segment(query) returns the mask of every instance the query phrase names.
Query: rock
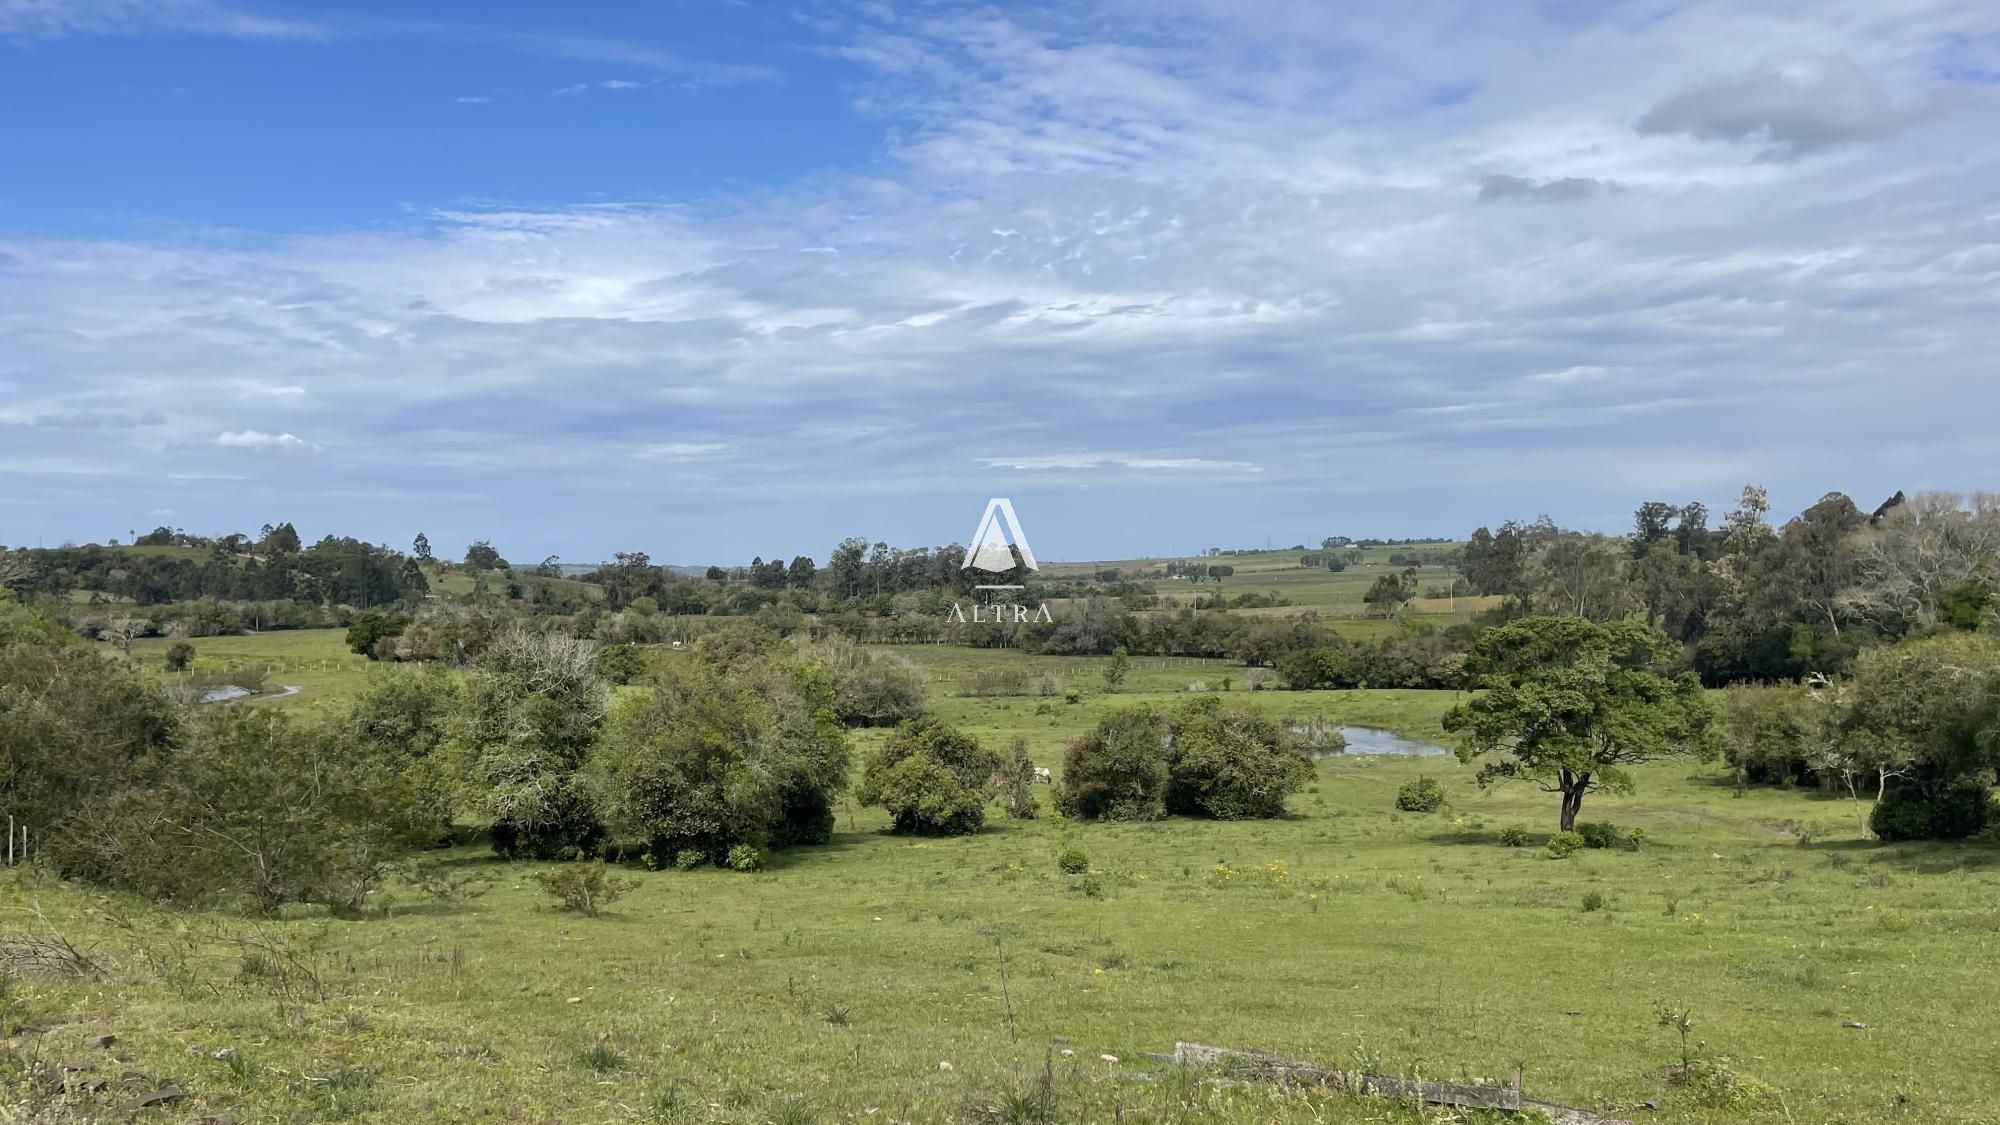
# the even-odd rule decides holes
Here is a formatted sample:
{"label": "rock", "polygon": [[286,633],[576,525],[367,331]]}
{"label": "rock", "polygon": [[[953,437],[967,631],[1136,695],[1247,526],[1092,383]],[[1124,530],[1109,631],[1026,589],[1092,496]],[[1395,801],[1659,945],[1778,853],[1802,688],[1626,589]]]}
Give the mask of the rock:
{"label": "rock", "polygon": [[1071,1041],[1068,1036],[1052,1036],[1051,1042],[1058,1045],[1067,1044]]}
{"label": "rock", "polygon": [[128,1108],[134,1110],[166,1105],[179,1101],[187,1097],[186,1091],[177,1086],[167,1086],[142,1097]]}
{"label": "rock", "polygon": [[235,1120],[231,1114],[225,1113],[217,1113],[204,1116],[199,1119],[199,1125],[234,1125]]}
{"label": "rock", "polygon": [[1639,1107],[1651,1111],[1657,1111],[1660,1103],[1656,1100],[1649,1099],[1639,1103]]}
{"label": "rock", "polygon": [[569,1004],[578,1004],[582,1002],[581,997],[570,997],[565,1002]]}
{"label": "rock", "polygon": [[1846,1028],[1867,1030],[1868,1026],[1865,1022],[1850,1020],[1843,1022],[1842,1026]]}
{"label": "rock", "polygon": [[75,1088],[79,1091],[90,1094],[98,1094],[109,1088],[109,1082],[101,1078],[94,1078],[85,1081]]}
{"label": "rock", "polygon": [[84,1042],[85,1047],[93,1049],[107,1050],[119,1040],[115,1034],[103,1034],[87,1038]]}
{"label": "rock", "polygon": [[1075,1052],[1071,1049],[1065,1048],[1060,1052],[1063,1057],[1073,1057]]}
{"label": "rock", "polygon": [[1583,1015],[1582,1010],[1567,1010],[1566,1015],[1574,1017]]}
{"label": "rock", "polygon": [[941,1061],[938,1065],[938,1070],[945,1072],[950,1072],[954,1070],[953,1064],[948,1061]]}
{"label": "rock", "polygon": [[1100,1059],[1108,1064],[1115,1064],[1119,1062],[1118,1056],[1109,1054],[1101,1054]]}
{"label": "rock", "polygon": [[226,1061],[235,1057],[236,1053],[233,1048],[222,1048],[213,1053],[212,1058],[219,1061]]}

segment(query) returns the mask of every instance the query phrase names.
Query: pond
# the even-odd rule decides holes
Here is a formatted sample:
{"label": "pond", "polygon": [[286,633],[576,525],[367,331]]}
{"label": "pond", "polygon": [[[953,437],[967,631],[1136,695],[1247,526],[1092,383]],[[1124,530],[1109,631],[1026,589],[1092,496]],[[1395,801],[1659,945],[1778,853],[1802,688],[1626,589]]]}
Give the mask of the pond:
{"label": "pond", "polygon": [[1444,746],[1409,738],[1390,731],[1377,728],[1356,726],[1343,726],[1338,728],[1348,744],[1342,752],[1313,752],[1314,759],[1333,756],[1338,753],[1355,754],[1400,755],[1421,757],[1446,755],[1452,752]]}

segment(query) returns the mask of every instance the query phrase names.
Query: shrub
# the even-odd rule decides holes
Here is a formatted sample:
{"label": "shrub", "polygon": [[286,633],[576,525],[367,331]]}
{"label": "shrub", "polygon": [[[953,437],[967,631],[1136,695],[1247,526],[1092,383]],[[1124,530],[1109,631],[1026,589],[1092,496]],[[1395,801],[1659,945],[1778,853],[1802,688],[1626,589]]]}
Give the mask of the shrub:
{"label": "shrub", "polygon": [[898,658],[871,655],[851,645],[829,647],[840,660],[830,664],[834,683],[836,712],[843,724],[852,727],[888,727],[918,717],[923,713],[925,700],[924,675],[912,665]]}
{"label": "shrub", "polygon": [[1576,825],[1576,834],[1582,838],[1586,846],[1595,849],[1603,849],[1617,846],[1620,842],[1620,833],[1616,826],[1608,822],[1583,822]]}
{"label": "shrub", "polygon": [[1595,891],[1585,892],[1582,897],[1580,905],[1583,912],[1595,912],[1605,908],[1606,900],[1602,893]]}
{"label": "shrub", "polygon": [[604,798],[607,816],[623,832],[642,838],[653,855],[677,857],[690,850],[709,863],[726,865],[731,848],[744,843],[760,848],[824,842],[832,837],[834,796],[844,784],[851,758],[845,732],[835,713],[831,681],[821,665],[789,663],[785,655],[746,645],[706,647],[655,676],[652,693],[621,705],[591,766],[592,785]]}
{"label": "shrub", "polygon": [[731,848],[727,856],[725,865],[731,870],[741,872],[754,872],[762,869],[764,862],[763,853],[757,848],[748,844],[738,844]]}
{"label": "shrub", "polygon": [[1089,868],[1089,859],[1081,849],[1072,846],[1064,849],[1057,857],[1057,863],[1059,870],[1066,874],[1075,875],[1085,873]]}
{"label": "shrub", "polygon": [[1073,739],[1067,745],[1059,803],[1064,814],[1091,819],[1131,821],[1154,820],[1165,816],[1168,770],[1162,743],[1165,733],[1160,715],[1144,705],[1118,710],[1104,717],[1090,734]]}
{"label": "shrub", "polygon": [[411,843],[411,793],[384,762],[351,746],[332,728],[301,726],[271,709],[223,708],[203,712],[182,733],[180,747],[129,783],[132,787],[89,805],[47,839],[47,853],[59,871],[182,904],[240,900],[267,914],[293,902],[320,903],[343,913],[359,909]]}
{"label": "shrub", "polygon": [[674,865],[678,871],[689,871],[701,866],[706,860],[704,853],[697,849],[689,848],[681,851],[674,856]]}
{"label": "shrub", "polygon": [[596,672],[607,682],[618,685],[627,685],[643,676],[646,668],[644,656],[636,645],[627,644],[606,645],[597,651],[595,659]]}
{"label": "shrub", "polygon": [[546,860],[588,858],[597,854],[606,836],[606,830],[590,797],[576,789],[572,781],[566,779],[552,785],[537,801],[534,821],[525,824],[509,819],[498,821],[490,828],[490,843],[495,853],[510,860]]}
{"label": "shrub", "polygon": [[569,863],[533,873],[532,879],[546,893],[560,902],[560,909],[577,912],[592,918],[600,917],[604,909],[627,894],[639,884],[637,880],[610,874],[604,864],[600,861],[588,863]]}
{"label": "shrub", "polygon": [[892,815],[895,832],[922,835],[961,835],[976,832],[984,823],[984,789],[1000,766],[999,758],[971,736],[931,716],[901,723],[871,757],[856,795],[865,804],[882,806]]}
{"label": "shrub", "polygon": [[1430,813],[1436,811],[1443,806],[1445,794],[1443,786],[1436,780],[1424,775],[1417,779],[1403,784],[1398,791],[1395,804],[1397,809],[1408,812]]}
{"label": "shrub", "polygon": [[1074,688],[1069,688],[1064,690],[1063,695],[1064,703],[1072,705],[1079,704],[1082,700],[1082,693],[1080,689]]}
{"label": "shrub", "polygon": [[1870,827],[1879,840],[1890,841],[1933,839],[1963,839],[1978,834],[1991,819],[1991,795],[1984,785],[1969,779],[1931,793],[1923,785],[1907,784],[1888,789],[1871,813]]}
{"label": "shrub", "polygon": [[1530,831],[1524,826],[1516,824],[1505,826],[1500,830],[1499,839],[1503,846],[1519,848],[1526,846],[1530,839]]}
{"label": "shrub", "polygon": [[1551,836],[1546,845],[1548,851],[1554,858],[1567,858],[1585,846],[1584,838],[1578,833],[1573,831],[1559,831]]}
{"label": "shrub", "polygon": [[1629,850],[1637,850],[1645,843],[1646,835],[1643,829],[1635,826],[1625,831],[1621,843]]}
{"label": "shrub", "polygon": [[179,641],[168,648],[165,658],[165,669],[170,672],[183,672],[189,669],[196,654],[194,646],[186,641]]}
{"label": "shrub", "polygon": [[1008,814],[1013,819],[1034,819],[1038,813],[1038,806],[1033,790],[1035,779],[1035,767],[1028,753],[1026,740],[1017,736],[1011,744],[1007,760],[1001,767],[996,779],[1005,801]]}
{"label": "shrub", "polygon": [[1174,813],[1212,816],[1220,820],[1281,817],[1287,796],[1303,787],[1314,775],[1310,760],[1294,750],[1291,738],[1279,724],[1258,712],[1225,706],[1219,697],[1210,696],[1181,705],[1168,720],[1168,771],[1167,808]]}

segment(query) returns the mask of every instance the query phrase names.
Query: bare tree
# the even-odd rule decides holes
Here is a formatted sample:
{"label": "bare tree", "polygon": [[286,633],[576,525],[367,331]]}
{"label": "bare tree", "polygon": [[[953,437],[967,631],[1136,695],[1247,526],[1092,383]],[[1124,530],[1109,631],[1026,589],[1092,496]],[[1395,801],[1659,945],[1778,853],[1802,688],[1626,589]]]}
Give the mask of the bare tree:
{"label": "bare tree", "polygon": [[33,577],[34,567],[23,552],[10,552],[0,547],[0,588],[9,588],[24,584]]}
{"label": "bare tree", "polygon": [[104,635],[120,652],[129,655],[133,641],[144,635],[149,623],[142,619],[122,618],[109,623],[105,630]]}
{"label": "bare tree", "polygon": [[1926,492],[1885,512],[1875,526],[1861,534],[1854,563],[1854,581],[1839,597],[1840,610],[1894,634],[1929,625],[1936,617],[1941,594],[1969,582],[1992,582],[1996,555],[2000,555],[2000,496],[1982,493],[1966,497],[1951,492]]}

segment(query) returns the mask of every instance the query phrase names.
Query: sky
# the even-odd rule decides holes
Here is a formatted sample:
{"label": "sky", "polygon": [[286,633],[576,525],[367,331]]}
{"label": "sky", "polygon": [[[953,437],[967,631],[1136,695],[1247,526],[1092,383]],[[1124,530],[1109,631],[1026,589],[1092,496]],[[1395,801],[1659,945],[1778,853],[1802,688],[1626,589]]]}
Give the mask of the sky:
{"label": "sky", "polygon": [[0,541],[18,546],[123,537],[161,524],[213,535],[278,522],[405,547],[420,529],[445,553],[489,537],[513,560],[595,561],[623,549],[682,564],[825,553],[849,534],[910,546],[969,540],[990,496],[1010,497],[1041,559],[1130,558],[1351,536],[1455,535],[1512,517],[1618,532],[1649,498],[1727,508],[1746,482],[1765,484],[1780,518],[1837,488],[1869,508],[1896,490],[1995,488],[2000,455],[2000,5],[1972,0],[1470,3],[1281,0],[1078,0],[1042,5],[820,0],[481,0],[0,0]]}

